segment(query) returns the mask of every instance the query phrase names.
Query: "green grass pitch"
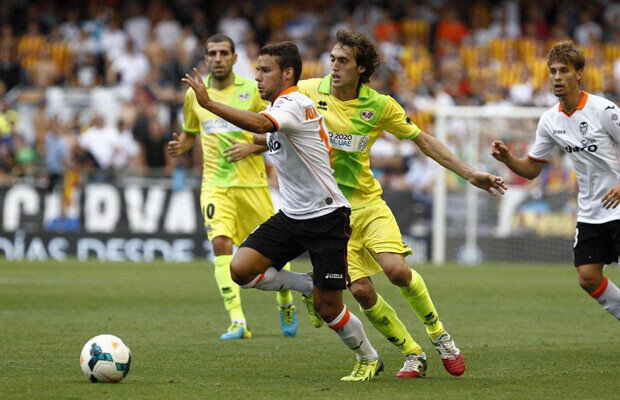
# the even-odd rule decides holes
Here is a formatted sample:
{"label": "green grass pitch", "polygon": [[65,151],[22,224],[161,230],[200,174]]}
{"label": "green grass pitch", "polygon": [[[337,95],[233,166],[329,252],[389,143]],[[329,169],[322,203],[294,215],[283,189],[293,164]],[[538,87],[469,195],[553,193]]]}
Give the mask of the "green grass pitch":
{"label": "green grass pitch", "polygon": [[[300,329],[296,338],[281,337],[274,294],[252,290],[242,292],[243,303],[253,336],[250,340],[222,342],[219,337],[229,323],[217,292],[211,263],[178,264],[82,263],[75,261],[42,263],[12,262],[0,261],[0,399],[212,399],[481,399],[618,398],[620,394],[620,325],[577,287],[575,272],[571,265],[486,265],[478,267],[422,267],[418,269],[425,278],[445,326],[451,332],[467,358],[467,371],[462,378],[451,377],[443,368],[440,359],[430,345],[423,328],[397,290],[382,276],[375,277],[375,284],[428,353],[429,367],[426,379],[398,380],[393,373],[402,366],[402,355],[363,319],[349,292],[344,295],[352,311],[362,319],[371,340],[384,359],[386,371],[371,382],[347,383],[338,380],[352,368],[355,357],[328,328],[313,329],[298,296]],[[91,384],[81,372],[78,360],[82,346],[91,337],[105,332],[119,336],[131,347],[133,358],[129,376],[119,384]],[[606,275],[620,284],[620,270],[609,267]],[[300,260],[293,265],[296,271],[309,270],[309,263]]]}

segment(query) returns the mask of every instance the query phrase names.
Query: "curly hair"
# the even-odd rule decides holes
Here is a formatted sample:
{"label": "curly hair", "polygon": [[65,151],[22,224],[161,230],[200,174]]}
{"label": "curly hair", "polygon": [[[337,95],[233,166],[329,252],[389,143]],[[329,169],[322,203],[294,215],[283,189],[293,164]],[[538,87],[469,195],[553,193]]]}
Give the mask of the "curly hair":
{"label": "curly hair", "polygon": [[547,62],[548,66],[557,61],[573,66],[577,71],[585,69],[585,57],[582,51],[569,40],[556,43],[549,52],[547,58]]}
{"label": "curly hair", "polygon": [[339,44],[353,48],[357,65],[365,67],[365,71],[360,76],[360,82],[361,84],[369,82],[371,77],[379,66],[380,61],[380,57],[374,44],[361,32],[354,32],[343,29],[339,29],[336,34],[336,39]]}

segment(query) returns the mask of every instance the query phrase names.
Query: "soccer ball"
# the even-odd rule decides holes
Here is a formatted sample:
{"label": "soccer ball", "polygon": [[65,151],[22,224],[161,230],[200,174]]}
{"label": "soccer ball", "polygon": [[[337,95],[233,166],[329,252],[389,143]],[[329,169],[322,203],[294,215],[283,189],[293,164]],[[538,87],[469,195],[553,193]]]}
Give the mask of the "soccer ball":
{"label": "soccer ball", "polygon": [[114,335],[104,334],[93,337],[85,344],[82,350],[80,358],[80,363],[82,370],[92,383],[103,382],[116,383],[121,381],[129,372],[131,361],[131,354],[130,350],[122,340]]}

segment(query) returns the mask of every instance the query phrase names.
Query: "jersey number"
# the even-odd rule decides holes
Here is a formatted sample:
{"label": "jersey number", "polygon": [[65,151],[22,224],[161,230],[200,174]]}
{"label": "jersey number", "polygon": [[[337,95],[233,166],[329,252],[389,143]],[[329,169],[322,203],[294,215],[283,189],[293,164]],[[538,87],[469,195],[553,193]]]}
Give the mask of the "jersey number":
{"label": "jersey number", "polygon": [[205,211],[207,212],[205,213],[208,219],[211,219],[213,216],[215,211],[215,207],[214,204],[210,203],[211,204],[208,204]]}

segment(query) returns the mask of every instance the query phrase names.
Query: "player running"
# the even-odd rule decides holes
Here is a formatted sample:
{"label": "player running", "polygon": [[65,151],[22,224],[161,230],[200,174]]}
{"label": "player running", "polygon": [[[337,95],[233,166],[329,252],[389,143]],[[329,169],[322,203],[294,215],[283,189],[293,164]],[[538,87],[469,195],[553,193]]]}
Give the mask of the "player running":
{"label": "player running", "polygon": [[320,79],[310,79],[299,82],[299,90],[314,101],[320,113],[324,115],[329,132],[329,140],[332,147],[331,162],[338,186],[352,205],[351,224],[353,232],[348,245],[349,271],[352,281],[349,288],[363,312],[375,328],[406,355],[404,365],[395,375],[400,378],[414,378],[425,373],[427,367],[426,356],[419,344],[415,342],[393,309],[374,289],[370,276],[383,271],[391,282],[397,286],[417,316],[424,324],[433,345],[440,355],[447,371],[456,376],[465,372],[464,357],[438,318],[438,314],[422,277],[407,265],[404,257],[412,252],[402,241],[402,237],[392,212],[381,197],[382,190],[379,183],[373,176],[369,162],[369,150],[383,130],[401,139],[412,140],[423,153],[476,186],[494,194],[493,189],[502,194],[505,187],[502,178],[475,170],[457,159],[442,142],[423,132],[408,118],[400,105],[393,99],[366,86],[379,63],[379,56],[373,44],[364,34],[342,30],[337,31],[337,43],[330,52],[332,74]]}
{"label": "player running", "polygon": [[578,199],[578,212],[575,239],[573,250],[579,285],[608,312],[620,321],[620,289],[603,275],[603,265],[617,261],[620,254],[620,194],[620,160],[617,149],[620,144],[620,113],[616,105],[604,98],[581,91],[579,87],[585,65],[585,56],[570,40],[557,43],[550,51],[547,60],[552,88],[559,102],[543,114],[538,123],[535,142],[527,157],[517,159],[502,141],[493,141],[491,154],[517,174],[529,179],[534,179],[540,174],[556,144],[565,150],[577,173],[579,190]]}
{"label": "player running", "polygon": [[[189,89],[185,94],[183,131],[179,136],[175,133],[167,148],[170,155],[176,158],[191,149],[197,135],[201,136],[204,165],[200,202],[208,238],[212,241],[214,253],[215,278],[226,308],[232,321],[227,331],[221,335],[221,339],[239,339],[252,337],[242,309],[239,288],[231,279],[229,266],[232,259],[233,244],[239,246],[248,235],[261,223],[274,214],[263,158],[260,154],[266,148],[252,144],[252,133],[233,125],[204,109],[198,104],[193,90]],[[204,80],[211,97],[232,107],[253,112],[263,111],[267,103],[261,99],[255,82],[233,73],[232,68],[237,59],[234,42],[229,37],[219,34],[210,37],[206,43],[205,61],[211,73]],[[284,336],[295,336],[298,324],[296,310],[290,290],[281,290],[277,295],[281,329]],[[243,161],[233,163],[228,160],[245,156]]]}
{"label": "player running", "polygon": [[[260,144],[267,144],[271,158],[277,171],[282,201],[282,209],[252,232],[236,253],[231,264],[232,279],[243,287],[270,290],[288,288],[301,292],[305,297],[314,299],[314,308],[345,344],[357,354],[357,361],[351,374],[341,379],[347,381],[359,381],[370,380],[383,369],[383,364],[367,337],[360,320],[343,305],[342,293],[347,283],[347,244],[351,231],[349,223],[350,206],[333,177],[329,159],[326,131],[322,116],[317,112],[311,99],[298,92],[296,85],[301,74],[302,64],[297,46],[290,41],[263,46],[258,59],[257,76],[258,88],[262,98],[272,102],[265,112],[257,113],[236,109],[210,99],[204,84],[195,69],[195,78],[188,75],[182,80],[195,91],[198,103],[209,111],[246,130],[256,132],[253,139]],[[282,270],[282,265],[309,250],[314,276]]]}

